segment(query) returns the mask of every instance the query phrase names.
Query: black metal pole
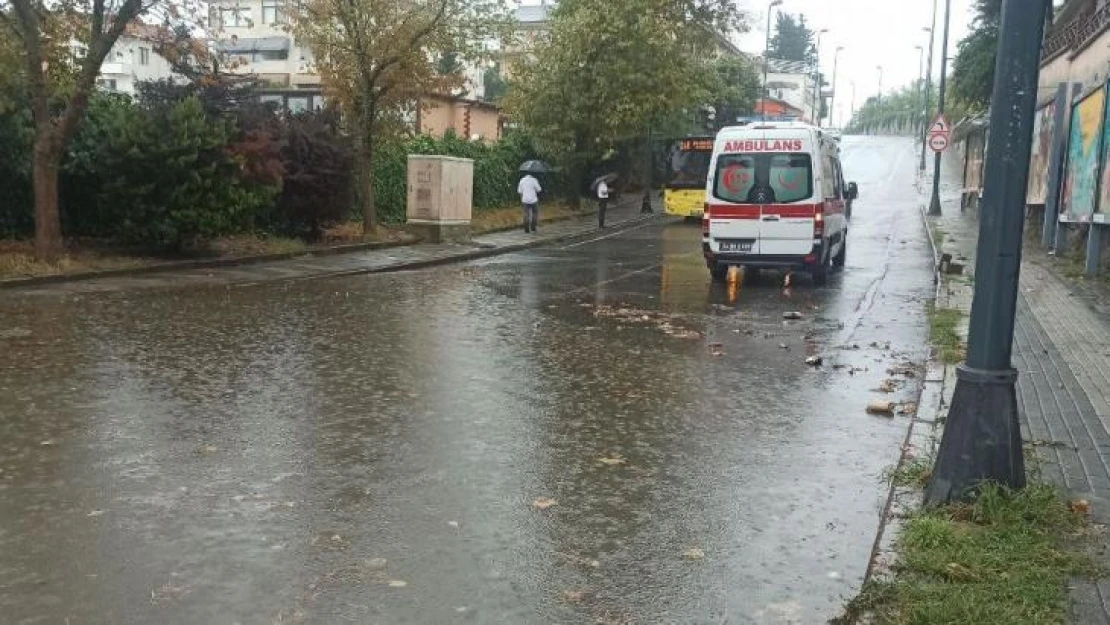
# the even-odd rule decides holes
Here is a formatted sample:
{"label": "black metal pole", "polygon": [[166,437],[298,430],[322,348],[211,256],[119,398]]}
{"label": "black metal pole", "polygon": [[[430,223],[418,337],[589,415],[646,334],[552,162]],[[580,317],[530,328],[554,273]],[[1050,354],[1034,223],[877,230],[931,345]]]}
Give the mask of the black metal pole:
{"label": "black metal pole", "polygon": [[[945,110],[947,76],[947,57],[951,15],[951,0],[945,0],[945,18],[943,40],[941,54],[941,70],[938,100],[938,115],[943,114]],[[940,195],[940,180],[942,160],[942,152],[935,152],[934,172],[932,196],[928,214],[935,216],[942,214]]]}
{"label": "black metal pole", "polygon": [[647,154],[645,159],[647,167],[647,174],[645,177],[645,187],[641,205],[641,214],[647,214],[652,213],[651,200],[650,195],[653,187],[654,169],[654,153],[653,130],[653,124],[649,124],[647,136]]}
{"label": "black metal pole", "polygon": [[922,129],[922,142],[920,163],[919,170],[923,173],[926,169],[927,140],[926,136],[930,106],[932,85],[933,63],[933,58],[935,43],[936,20],[938,4],[938,0],[933,0],[933,12],[932,23],[929,29],[929,49],[926,74],[925,87],[925,110],[923,114]]}
{"label": "black metal pole", "polygon": [[959,368],[955,390],[938,455],[925,495],[927,503],[934,504],[967,497],[979,484],[989,480],[1017,489],[1025,485],[1024,463],[1015,389],[1017,373],[1011,366],[1011,357],[1022,246],[1022,234],[1029,165],[1028,158],[1013,158],[1030,152],[1037,94],[1039,65],[1044,23],[1044,8],[1041,3],[1027,0],[1003,0],[990,121],[991,138],[986,154],[985,190],[981,208],[974,292],[966,363]]}

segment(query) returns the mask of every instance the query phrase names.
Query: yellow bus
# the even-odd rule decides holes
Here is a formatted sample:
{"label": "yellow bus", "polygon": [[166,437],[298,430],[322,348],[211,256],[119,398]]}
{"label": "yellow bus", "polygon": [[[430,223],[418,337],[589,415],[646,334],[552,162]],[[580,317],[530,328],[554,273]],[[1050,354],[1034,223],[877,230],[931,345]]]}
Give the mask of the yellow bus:
{"label": "yellow bus", "polygon": [[700,218],[704,209],[706,183],[715,136],[697,136],[679,139],[672,142],[666,147],[666,177],[663,187],[665,213],[686,218]]}

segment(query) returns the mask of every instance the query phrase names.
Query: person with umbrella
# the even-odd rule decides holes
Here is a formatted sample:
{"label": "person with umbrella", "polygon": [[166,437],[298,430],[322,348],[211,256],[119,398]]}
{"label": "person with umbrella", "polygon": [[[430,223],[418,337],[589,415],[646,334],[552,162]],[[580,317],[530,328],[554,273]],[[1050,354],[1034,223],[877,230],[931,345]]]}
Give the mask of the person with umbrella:
{"label": "person with umbrella", "polygon": [[524,232],[533,234],[537,230],[538,212],[538,201],[542,188],[533,174],[542,174],[550,169],[541,161],[531,160],[521,164],[520,171],[525,174],[519,182],[517,191],[521,198],[523,209]]}
{"label": "person with umbrella", "polygon": [[599,228],[605,228],[605,221],[607,206],[609,201],[610,193],[609,183],[613,182],[616,178],[616,174],[606,174],[596,179],[592,185],[595,191],[598,203],[598,218]]}

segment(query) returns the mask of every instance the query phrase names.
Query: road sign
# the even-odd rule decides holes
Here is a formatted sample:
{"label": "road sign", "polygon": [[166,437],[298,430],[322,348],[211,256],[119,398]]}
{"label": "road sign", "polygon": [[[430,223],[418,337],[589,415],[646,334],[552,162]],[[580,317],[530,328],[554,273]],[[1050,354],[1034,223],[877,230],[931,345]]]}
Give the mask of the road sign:
{"label": "road sign", "polygon": [[944,114],[939,114],[934,120],[927,133],[929,135],[940,134],[944,134],[946,135],[950,133],[951,129],[949,122]]}
{"label": "road sign", "polygon": [[928,141],[929,147],[935,152],[940,153],[945,151],[949,145],[949,138],[947,133],[937,133],[930,135]]}

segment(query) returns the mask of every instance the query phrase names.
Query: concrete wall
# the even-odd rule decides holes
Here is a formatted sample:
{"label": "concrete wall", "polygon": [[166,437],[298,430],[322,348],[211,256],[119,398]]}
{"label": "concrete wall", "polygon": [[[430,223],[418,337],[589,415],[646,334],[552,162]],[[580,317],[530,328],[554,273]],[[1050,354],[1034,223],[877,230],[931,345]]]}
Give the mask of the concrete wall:
{"label": "concrete wall", "polygon": [[1057,86],[1060,82],[1071,83],[1082,83],[1084,93],[1107,80],[1107,68],[1110,63],[1110,30],[1105,30],[1077,53],[1066,52],[1042,66],[1038,86],[1038,102],[1045,102],[1053,97]]}
{"label": "concrete wall", "polygon": [[486,141],[495,141],[501,137],[500,111],[494,107],[467,101],[452,101],[441,98],[427,98],[422,101],[419,133],[440,137],[448,130],[452,130],[460,137],[468,139],[475,138]]}

